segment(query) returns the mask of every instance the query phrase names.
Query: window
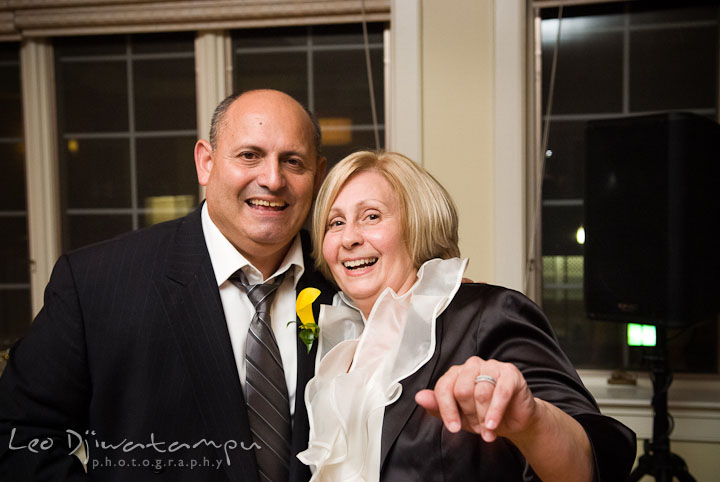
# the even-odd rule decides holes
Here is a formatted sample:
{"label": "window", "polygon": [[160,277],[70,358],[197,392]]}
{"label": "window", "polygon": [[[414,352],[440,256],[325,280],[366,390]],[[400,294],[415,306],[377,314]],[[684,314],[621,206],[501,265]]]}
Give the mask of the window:
{"label": "window", "polygon": [[[545,162],[542,205],[543,309],[552,321],[561,344],[577,367],[645,369],[642,349],[627,347],[626,324],[588,320],[585,315],[583,300],[583,246],[577,242],[578,229],[583,225],[585,126],[591,120],[677,110],[699,114],[716,120],[718,115],[718,1],[643,2],[639,1],[564,8],[561,22],[556,79]],[[718,323],[702,323],[682,330],[670,330],[668,335],[670,362],[674,370],[699,373],[718,373]],[[543,109],[547,103],[553,52],[558,30],[558,9],[542,9]]]}
{"label": "window", "polygon": [[0,135],[0,162],[3,174],[0,178],[0,230],[3,234],[3,239],[0,245],[0,351],[7,348],[28,329],[31,312],[29,272],[28,236],[26,202],[22,105],[20,82],[19,45],[15,43],[0,43]]}
{"label": "window", "polygon": [[181,216],[193,208],[198,202],[198,189],[192,152],[196,139],[194,35],[183,33],[69,38],[55,40],[58,117],[59,156],[62,205],[63,251],[69,250],[131,230]]}
{"label": "window", "polygon": [[[125,33],[147,30],[143,12],[128,5],[104,27],[97,29],[93,13],[59,29],[51,13],[35,35],[47,28],[47,38],[29,38],[25,46],[4,37],[0,47],[0,158],[5,167],[0,198],[0,225],[6,234],[0,243],[0,350],[9,346],[26,332],[33,314],[42,307],[42,292],[57,254],[139,228],[181,216],[198,204],[199,193],[192,151],[198,135],[198,119],[205,119],[220,99],[231,92],[263,87],[287,90],[317,114],[323,130],[323,152],[331,165],[354,150],[385,145],[385,84],[384,43],[390,4],[378,5],[369,16],[367,44],[371,66],[375,109],[371,108],[365,41],[361,21],[364,17],[355,5],[339,5],[335,10],[320,6],[319,26],[292,15],[299,26],[278,26],[289,23],[277,17],[275,7],[259,3],[252,22],[239,10],[232,13],[234,20],[228,24],[226,16],[216,18],[223,26],[198,32],[194,20],[205,19],[200,8],[197,19],[188,18],[187,32]],[[26,154],[24,150],[21,86],[42,103],[31,109],[27,135],[43,137],[33,161],[47,162],[27,175],[31,193],[44,193],[29,215],[25,200]],[[29,238],[37,255],[35,271],[29,271]],[[234,85],[226,90],[224,73],[234,71]],[[119,20],[139,23],[131,29],[114,26]],[[197,97],[196,79],[208,87]],[[50,219],[60,230],[50,229],[40,219]],[[265,28],[256,22],[265,15],[271,20]],[[26,79],[20,75],[21,54]],[[225,57],[224,44],[233,49]],[[169,12],[167,19],[175,22],[176,16]],[[18,16],[28,13],[19,5]]]}
{"label": "window", "polygon": [[233,33],[233,54],[234,90],[241,91],[256,88],[275,88],[289,93],[314,112],[323,130],[323,153],[328,159],[328,169],[345,156],[357,150],[384,146],[383,39],[383,23],[368,24],[368,36],[379,143],[376,147],[362,29],[360,24],[237,31]]}

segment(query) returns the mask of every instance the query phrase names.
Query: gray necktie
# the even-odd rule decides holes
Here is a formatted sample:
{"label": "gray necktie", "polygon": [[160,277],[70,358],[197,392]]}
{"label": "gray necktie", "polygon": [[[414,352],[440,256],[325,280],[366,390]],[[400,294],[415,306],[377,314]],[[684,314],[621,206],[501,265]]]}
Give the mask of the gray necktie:
{"label": "gray necktie", "polygon": [[255,308],[256,312],[251,321],[246,344],[246,386],[248,414],[254,442],[260,446],[255,452],[260,477],[262,481],[279,482],[288,482],[289,472],[291,425],[289,407],[289,401],[281,356],[270,322],[270,308],[277,289],[282,282],[285,274],[279,275],[274,283],[250,285],[242,272],[238,270],[229,278],[233,283],[245,292]]}

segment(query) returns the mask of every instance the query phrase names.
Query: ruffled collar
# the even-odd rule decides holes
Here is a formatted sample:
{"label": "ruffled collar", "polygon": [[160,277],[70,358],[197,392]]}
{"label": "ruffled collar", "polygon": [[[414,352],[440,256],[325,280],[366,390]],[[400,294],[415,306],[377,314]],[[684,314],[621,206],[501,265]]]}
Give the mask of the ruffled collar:
{"label": "ruffled collar", "polygon": [[310,424],[309,448],[297,456],[314,471],[312,481],[327,480],[365,481],[378,479],[383,409],[397,400],[402,392],[400,381],[413,374],[429,361],[435,350],[436,319],[450,303],[461,283],[468,260],[454,258],[446,260],[434,259],[423,264],[418,271],[418,280],[402,297],[387,287],[375,303],[367,320],[342,292],[335,298],[333,306],[321,305],[319,320],[320,337],[315,377],[307,383],[305,398]]}

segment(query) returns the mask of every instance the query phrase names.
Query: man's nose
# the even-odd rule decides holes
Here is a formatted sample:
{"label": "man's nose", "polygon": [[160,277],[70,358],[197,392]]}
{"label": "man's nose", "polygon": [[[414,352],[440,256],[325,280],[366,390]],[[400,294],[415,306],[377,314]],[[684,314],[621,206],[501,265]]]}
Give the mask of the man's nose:
{"label": "man's nose", "polygon": [[277,191],[285,186],[286,180],[282,170],[280,160],[273,157],[267,157],[261,165],[260,171],[257,177],[257,181],[259,185],[271,191]]}

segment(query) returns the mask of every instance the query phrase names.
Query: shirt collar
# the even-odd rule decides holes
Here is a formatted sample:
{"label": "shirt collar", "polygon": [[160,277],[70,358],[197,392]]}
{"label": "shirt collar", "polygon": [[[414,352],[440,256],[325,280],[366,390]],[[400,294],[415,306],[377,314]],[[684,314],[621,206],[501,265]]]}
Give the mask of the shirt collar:
{"label": "shirt collar", "polygon": [[[203,204],[201,215],[203,232],[206,244],[218,286],[222,285],[234,273],[239,269],[243,269],[249,283],[254,284],[264,282],[261,272],[246,259],[219,230],[210,217],[206,203]],[[294,287],[304,272],[304,266],[301,240],[298,233],[280,265],[271,278],[289,270]]]}

